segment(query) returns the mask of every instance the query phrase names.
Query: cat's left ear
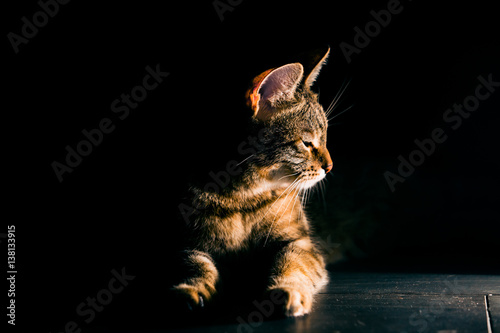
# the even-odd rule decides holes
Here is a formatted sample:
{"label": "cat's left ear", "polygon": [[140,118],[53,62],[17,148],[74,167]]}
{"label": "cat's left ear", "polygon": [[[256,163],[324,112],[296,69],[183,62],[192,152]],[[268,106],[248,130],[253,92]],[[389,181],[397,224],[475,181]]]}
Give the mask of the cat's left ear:
{"label": "cat's left ear", "polygon": [[304,84],[308,89],[313,85],[316,80],[323,65],[325,65],[327,60],[330,53],[330,47],[326,46],[315,50],[309,54],[308,53],[307,59],[304,63],[306,76],[305,79]]}
{"label": "cat's left ear", "polygon": [[263,121],[270,119],[279,112],[279,106],[280,102],[288,101],[293,99],[296,90],[303,77],[304,72],[303,67],[300,63],[292,63],[277,68],[271,69],[261,74],[254,79],[251,87],[247,92],[246,96],[247,100],[247,104],[254,112],[254,118]]}

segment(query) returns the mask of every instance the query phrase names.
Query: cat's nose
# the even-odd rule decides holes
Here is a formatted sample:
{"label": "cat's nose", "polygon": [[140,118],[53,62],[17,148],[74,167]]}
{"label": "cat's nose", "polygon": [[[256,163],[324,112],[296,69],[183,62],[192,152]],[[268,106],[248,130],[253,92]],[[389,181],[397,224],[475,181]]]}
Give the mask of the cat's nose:
{"label": "cat's nose", "polygon": [[333,164],[331,163],[328,164],[323,166],[322,168],[324,169],[326,175],[328,173],[332,170]]}
{"label": "cat's nose", "polygon": [[326,174],[332,170],[333,164],[332,159],[327,149],[325,149],[323,153],[322,166],[323,170],[324,168],[325,174]]}

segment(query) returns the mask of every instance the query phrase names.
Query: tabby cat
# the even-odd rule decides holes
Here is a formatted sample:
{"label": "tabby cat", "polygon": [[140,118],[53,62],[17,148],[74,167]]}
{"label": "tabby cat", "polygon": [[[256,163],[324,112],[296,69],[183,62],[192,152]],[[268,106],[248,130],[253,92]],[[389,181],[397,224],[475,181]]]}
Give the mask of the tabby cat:
{"label": "tabby cat", "polygon": [[266,71],[256,77],[246,95],[248,107],[253,111],[252,132],[262,140],[256,152],[240,165],[242,172],[232,178],[231,183],[220,191],[197,188],[192,188],[192,205],[197,208],[189,226],[190,232],[189,249],[183,252],[183,262],[187,267],[185,279],[171,290],[186,301],[191,309],[201,308],[213,301],[224,287],[222,271],[227,270],[229,259],[251,257],[255,253],[265,253],[264,260],[254,263],[254,270],[265,274],[263,294],[279,301],[279,313],[289,316],[300,316],[311,312],[314,295],[328,283],[328,277],[321,248],[311,235],[311,229],[303,206],[304,192],[321,181],[332,168],[332,160],[326,146],[327,118],[316,93],[310,90],[329,54],[329,49],[323,49],[321,53],[313,53],[308,64],[292,63]]}

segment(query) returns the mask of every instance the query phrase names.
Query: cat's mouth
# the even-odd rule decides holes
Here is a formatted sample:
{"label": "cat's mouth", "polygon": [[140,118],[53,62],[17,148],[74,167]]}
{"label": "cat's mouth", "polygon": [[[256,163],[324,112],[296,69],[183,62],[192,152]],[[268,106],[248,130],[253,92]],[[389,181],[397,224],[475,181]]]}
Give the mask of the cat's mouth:
{"label": "cat's mouth", "polygon": [[304,171],[295,172],[287,168],[286,171],[278,169],[273,172],[271,176],[272,181],[276,187],[276,185],[280,187],[289,189],[291,188],[299,190],[305,190],[311,188],[326,177],[326,173],[324,169],[320,168],[316,169],[314,167],[310,167]]}
{"label": "cat's mouth", "polygon": [[304,172],[298,177],[298,181],[300,184],[300,188],[303,189],[307,189],[312,187],[318,183],[320,181],[325,178],[326,174],[324,170],[320,169],[319,171],[308,171]]}

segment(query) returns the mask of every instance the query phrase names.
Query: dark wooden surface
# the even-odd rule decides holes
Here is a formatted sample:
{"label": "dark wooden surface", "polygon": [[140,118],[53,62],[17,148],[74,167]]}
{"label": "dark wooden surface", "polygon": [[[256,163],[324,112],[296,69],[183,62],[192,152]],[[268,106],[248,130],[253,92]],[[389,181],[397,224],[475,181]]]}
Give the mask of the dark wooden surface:
{"label": "dark wooden surface", "polygon": [[[460,332],[500,332],[500,275],[495,275],[379,273],[357,272],[332,272],[330,284],[317,297],[313,312],[309,315],[298,318],[272,318],[255,307],[218,324],[209,324],[193,325],[195,318],[186,320],[185,327],[173,329],[161,329],[153,331],[235,333],[272,332],[417,332],[449,333]],[[216,311],[211,316],[225,316]]]}
{"label": "dark wooden surface", "polygon": [[488,307],[490,319],[491,324],[493,333],[494,332],[500,332],[500,296],[498,295],[490,295],[487,297],[488,301]]}
{"label": "dark wooden surface", "polygon": [[500,292],[500,277],[497,275],[470,275],[442,274],[388,273],[361,273],[340,272],[336,273],[331,273],[331,281],[322,293],[331,294],[394,294],[399,293],[403,294],[432,295],[472,295],[495,294]]}

